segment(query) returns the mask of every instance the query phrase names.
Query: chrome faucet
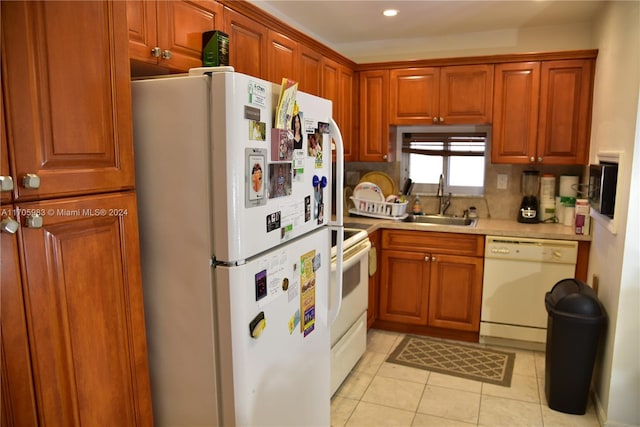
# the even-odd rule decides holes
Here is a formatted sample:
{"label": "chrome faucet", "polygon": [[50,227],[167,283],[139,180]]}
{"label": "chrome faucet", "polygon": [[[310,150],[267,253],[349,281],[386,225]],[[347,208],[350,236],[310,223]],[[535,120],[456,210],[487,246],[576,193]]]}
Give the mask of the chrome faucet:
{"label": "chrome faucet", "polygon": [[446,211],[450,206],[451,202],[451,192],[446,197],[444,194],[443,181],[443,175],[441,174],[439,178],[437,193],[436,195],[439,199],[439,215],[444,215]]}

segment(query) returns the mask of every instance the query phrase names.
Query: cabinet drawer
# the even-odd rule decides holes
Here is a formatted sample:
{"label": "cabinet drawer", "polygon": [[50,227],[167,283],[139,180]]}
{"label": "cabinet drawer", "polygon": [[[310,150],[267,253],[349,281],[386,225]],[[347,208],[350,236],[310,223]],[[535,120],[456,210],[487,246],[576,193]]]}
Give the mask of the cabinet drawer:
{"label": "cabinet drawer", "polygon": [[397,230],[383,230],[382,235],[382,248],[387,249],[400,250],[416,252],[434,252],[444,254],[476,256],[483,256],[484,250],[484,235],[478,235],[438,232],[429,232]]}

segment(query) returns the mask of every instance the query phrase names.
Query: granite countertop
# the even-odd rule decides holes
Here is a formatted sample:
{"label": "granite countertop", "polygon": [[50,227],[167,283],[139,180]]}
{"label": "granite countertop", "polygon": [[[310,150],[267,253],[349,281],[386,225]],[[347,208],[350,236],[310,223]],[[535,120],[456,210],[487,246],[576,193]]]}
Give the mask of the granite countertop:
{"label": "granite countertop", "polygon": [[379,219],[361,216],[344,215],[343,219],[345,227],[360,228],[366,228],[369,233],[381,228],[390,229],[448,232],[502,236],[581,241],[591,241],[591,235],[575,235],[573,227],[560,224],[528,224],[520,223],[515,220],[494,219],[480,218],[475,227],[467,226],[455,226],[405,222],[389,219]]}

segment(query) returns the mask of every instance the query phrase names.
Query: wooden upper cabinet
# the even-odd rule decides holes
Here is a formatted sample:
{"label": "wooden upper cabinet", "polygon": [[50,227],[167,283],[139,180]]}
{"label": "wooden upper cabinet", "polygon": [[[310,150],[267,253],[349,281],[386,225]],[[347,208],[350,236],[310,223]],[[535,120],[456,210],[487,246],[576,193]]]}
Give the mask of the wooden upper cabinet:
{"label": "wooden upper cabinet", "polygon": [[494,117],[492,143],[492,163],[531,164],[586,164],[588,159],[593,81],[593,71],[594,61],[590,59],[566,60],[501,64],[496,65],[494,104]]}
{"label": "wooden upper cabinet", "polygon": [[299,64],[300,69],[299,74],[299,90],[318,96],[321,96],[322,81],[322,55],[310,48],[300,43],[299,48],[299,55],[300,59]]}
{"label": "wooden upper cabinet", "polygon": [[235,71],[256,77],[266,79],[268,74],[267,65],[268,37],[268,29],[263,25],[245,16],[225,7],[223,15],[225,32],[229,37],[229,59],[230,65],[234,67]]}
{"label": "wooden upper cabinet", "polygon": [[540,110],[537,151],[537,161],[547,164],[584,164],[588,161],[591,115],[594,61],[590,60],[562,60],[542,62],[541,70]]}
{"label": "wooden upper cabinet", "polygon": [[148,368],[140,266],[136,199],[133,191],[19,204],[19,209],[69,213],[45,216],[42,228],[20,227],[24,268],[23,284],[29,340],[32,348],[31,361],[36,379],[34,385],[40,423],[57,426],[153,426],[153,419]]}
{"label": "wooden upper cabinet", "polygon": [[540,75],[540,62],[524,62],[522,63],[513,63],[499,64],[495,66],[495,75],[493,113],[493,126],[491,146],[491,157],[493,163],[528,163],[536,151],[539,101]]}
{"label": "wooden upper cabinet", "polygon": [[[128,44],[127,35],[126,6],[124,2],[29,1],[25,2],[2,2],[2,52],[6,123],[14,184],[14,197],[17,201],[128,189],[134,186],[134,176],[129,63],[126,53]],[[38,175],[39,188],[27,188],[22,181],[28,174]],[[28,186],[36,186],[38,179],[32,179]],[[92,25],[77,25],[84,22]]]}
{"label": "wooden upper cabinet", "polygon": [[390,70],[390,123],[395,124],[483,124],[491,122],[491,110],[493,90],[493,65],[489,64],[441,67],[432,67],[401,69]]}
{"label": "wooden upper cabinet", "polygon": [[222,15],[223,7],[214,0],[182,1],[169,1],[163,0],[153,1],[127,0],[127,18],[129,30],[129,53],[131,58],[146,63],[159,65],[175,71],[186,71],[193,67],[202,67],[202,33],[211,30],[222,29]]}
{"label": "wooden upper cabinet", "polygon": [[480,64],[478,65],[469,65],[442,67],[440,71],[440,84],[439,123],[444,124],[482,124],[491,123],[493,91],[493,64]]}
{"label": "wooden upper cabinet", "polygon": [[390,135],[389,120],[389,70],[362,71],[359,78],[360,98],[360,127],[358,161],[391,161],[395,160],[394,145]]}
{"label": "wooden upper cabinet", "polygon": [[430,124],[438,120],[439,112],[439,69],[434,67],[424,68],[394,69],[390,71],[390,121],[394,124]]}
{"label": "wooden upper cabinet", "polygon": [[356,135],[354,131],[355,125],[355,121],[356,101],[354,89],[355,80],[354,73],[351,69],[341,65],[338,70],[338,99],[337,114],[335,114],[335,119],[340,128],[343,139],[345,161],[353,161],[357,160],[357,155],[356,150],[357,144]]}
{"label": "wooden upper cabinet", "polygon": [[352,71],[338,63],[327,58],[322,59],[322,87],[321,96],[332,101],[332,114],[334,119],[340,128],[343,139],[344,161],[355,161],[353,130],[354,92],[354,75]]}
{"label": "wooden upper cabinet", "polygon": [[272,30],[268,30],[268,49],[267,53],[268,65],[268,80],[277,84],[281,84],[283,78],[287,78],[295,81],[299,81],[299,52],[298,43],[284,35]]}

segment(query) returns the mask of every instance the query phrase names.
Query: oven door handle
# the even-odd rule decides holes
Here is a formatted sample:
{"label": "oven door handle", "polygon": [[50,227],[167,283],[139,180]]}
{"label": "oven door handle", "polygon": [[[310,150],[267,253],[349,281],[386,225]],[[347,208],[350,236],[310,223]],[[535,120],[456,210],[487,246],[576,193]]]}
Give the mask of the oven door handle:
{"label": "oven door handle", "polygon": [[[371,247],[371,242],[367,239],[368,240],[363,241],[348,249],[344,251],[342,269],[343,273],[346,269],[347,270],[366,257]],[[334,272],[337,268],[336,264],[332,262],[332,272]]]}

